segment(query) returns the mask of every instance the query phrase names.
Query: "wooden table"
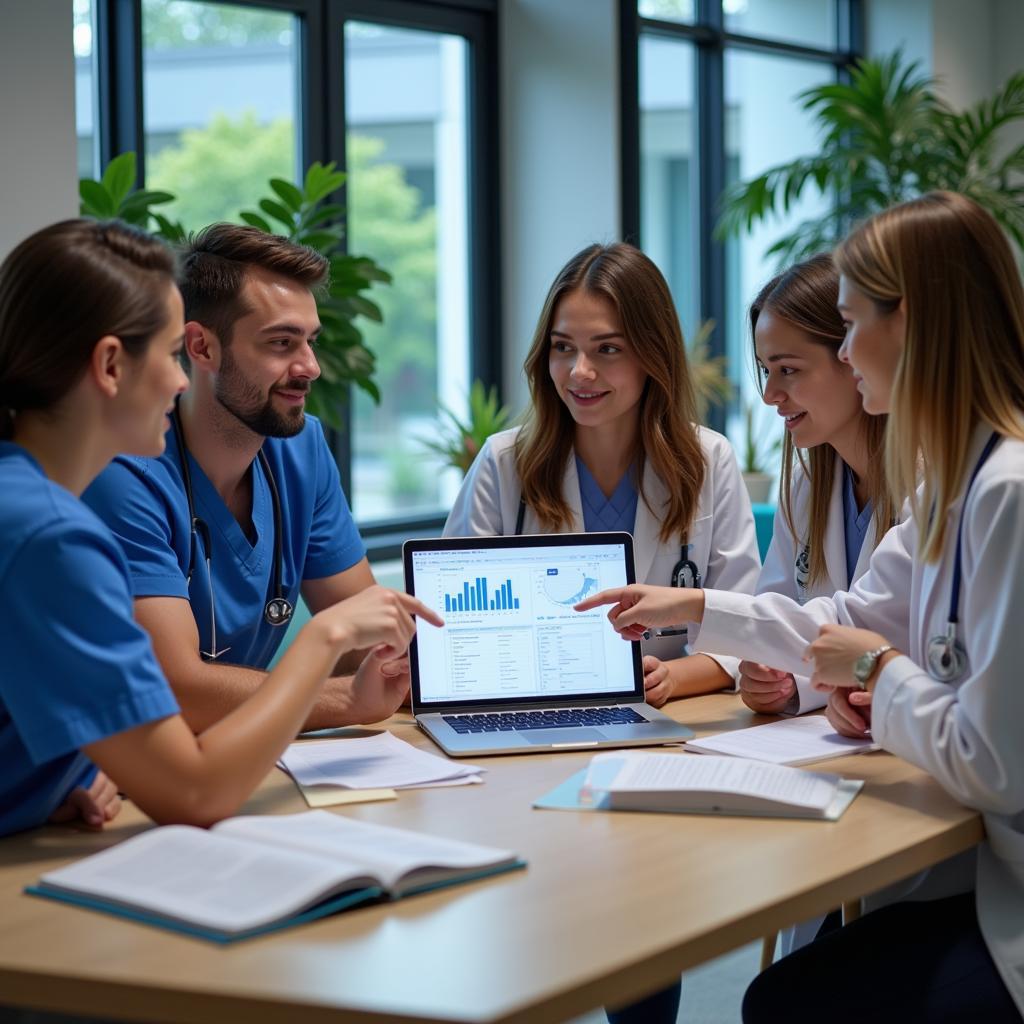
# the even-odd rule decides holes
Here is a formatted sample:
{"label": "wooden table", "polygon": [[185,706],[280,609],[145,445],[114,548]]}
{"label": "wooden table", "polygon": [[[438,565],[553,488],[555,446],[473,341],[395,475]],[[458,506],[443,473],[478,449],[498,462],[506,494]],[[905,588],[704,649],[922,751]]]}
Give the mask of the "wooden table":
{"label": "wooden table", "polygon": [[[878,753],[831,761],[831,769],[869,782],[839,823],[533,810],[530,802],[586,764],[588,753],[489,758],[485,785],[403,792],[397,801],[348,807],[342,812],[357,818],[516,849],[530,864],[521,871],[396,903],[360,909],[320,922],[226,948],[20,894],[42,872],[123,839],[146,826],[142,816],[130,806],[102,836],[51,827],[0,841],[0,1003],[145,1021],[270,1022],[424,1021],[544,1022],[561,1020],[600,1006],[622,1004],[669,983],[682,971],[776,929],[864,895],[978,843],[984,835],[979,815],[954,803],[929,776],[888,754]],[[703,734],[759,722],[730,694],[676,702],[670,712]],[[248,813],[290,813],[305,807],[289,779],[275,771],[245,808]],[[433,750],[405,714],[388,723],[397,736]]]}

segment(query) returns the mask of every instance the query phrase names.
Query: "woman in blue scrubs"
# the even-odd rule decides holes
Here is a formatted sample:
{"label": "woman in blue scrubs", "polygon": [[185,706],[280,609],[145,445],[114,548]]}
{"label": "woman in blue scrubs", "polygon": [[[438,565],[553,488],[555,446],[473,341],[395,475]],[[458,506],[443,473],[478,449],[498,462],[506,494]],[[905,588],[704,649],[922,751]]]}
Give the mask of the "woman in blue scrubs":
{"label": "woman in blue scrubs", "polygon": [[116,785],[156,821],[206,825],[233,813],[255,788],[302,725],[325,678],[344,651],[378,646],[390,656],[405,649],[414,631],[413,613],[439,625],[437,616],[415,599],[376,586],[313,617],[261,689],[240,708],[196,736],[185,723],[153,653],[148,636],[133,620],[128,567],[116,540],[78,496],[117,452],[159,456],[174,398],[189,384],[179,362],[183,333],[183,309],[170,253],[151,237],[118,222],[71,220],[48,227],[22,242],[0,266],[0,529],[0,588],[6,597],[0,639],[6,665],[0,675],[0,835],[79,815],[96,827],[117,813]]}

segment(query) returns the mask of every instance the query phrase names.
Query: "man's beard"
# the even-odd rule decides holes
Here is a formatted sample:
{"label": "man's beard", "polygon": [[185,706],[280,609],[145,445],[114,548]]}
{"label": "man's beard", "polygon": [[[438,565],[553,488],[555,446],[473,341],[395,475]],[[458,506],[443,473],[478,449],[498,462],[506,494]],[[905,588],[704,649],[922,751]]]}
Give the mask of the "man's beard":
{"label": "man's beard", "polygon": [[[292,437],[303,430],[305,419],[304,409],[301,405],[282,414],[273,407],[270,394],[264,399],[259,390],[245,379],[231,355],[228,348],[222,350],[222,363],[215,385],[214,394],[219,403],[252,432],[263,437]],[[286,386],[288,390],[309,392],[309,381],[289,380]]]}

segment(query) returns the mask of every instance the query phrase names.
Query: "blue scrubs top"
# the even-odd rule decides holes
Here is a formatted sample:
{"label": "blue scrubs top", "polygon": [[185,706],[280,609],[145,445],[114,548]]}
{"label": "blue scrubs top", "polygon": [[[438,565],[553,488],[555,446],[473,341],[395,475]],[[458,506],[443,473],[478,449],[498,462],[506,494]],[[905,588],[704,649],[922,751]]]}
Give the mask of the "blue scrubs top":
{"label": "blue scrubs top", "polygon": [[[189,598],[200,636],[200,651],[210,651],[211,638],[210,590],[202,539],[196,537],[196,563],[190,586],[187,581],[191,537],[187,504],[174,431],[167,431],[165,453],[159,458],[118,456],[82,496],[119,539],[128,560],[134,597],[155,596]],[[208,524],[212,540],[212,568],[218,649],[228,649],[220,661],[266,669],[287,631],[267,624],[263,610],[270,595],[274,566],[274,515],[270,489],[258,459],[253,462],[253,525],[255,540],[250,540],[197,462],[189,456],[196,515]],[[302,580],[326,577],[353,567],[366,555],[341,488],[339,475],[318,420],[307,414],[304,429],[292,438],[268,438],[262,445],[279,492],[283,525],[281,578],[284,597],[295,604]]]}
{"label": "blue scrubs top", "polygon": [[96,516],[70,493],[47,478],[39,465],[23,448],[11,442],[0,442],[0,589],[6,599],[0,621],[0,821],[0,835],[40,825],[62,804],[73,787],[90,784],[96,770],[79,749],[121,731],[177,713],[178,707],[154,655],[148,635],[134,622],[128,567],[119,545]]}
{"label": "blue scrubs top", "polygon": [[638,500],[638,492],[633,479],[634,473],[632,468],[624,474],[611,497],[607,498],[595,479],[581,459],[576,455],[576,464],[579,482],[585,532],[622,531],[632,533],[634,529]]}
{"label": "blue scrubs top", "polygon": [[872,505],[869,501],[862,509],[858,511],[852,471],[844,462],[843,471],[843,500],[847,586],[851,585],[862,546],[870,524],[872,515]]}

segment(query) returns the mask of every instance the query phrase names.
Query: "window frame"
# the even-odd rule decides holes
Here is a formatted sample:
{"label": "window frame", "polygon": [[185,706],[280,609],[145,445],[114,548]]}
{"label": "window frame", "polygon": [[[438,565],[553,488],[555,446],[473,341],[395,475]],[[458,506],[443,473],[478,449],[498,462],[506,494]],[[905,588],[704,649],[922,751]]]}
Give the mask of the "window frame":
{"label": "window frame", "polygon": [[[335,161],[342,171],[346,167],[345,76],[344,23],[349,20],[459,35],[469,42],[467,94],[469,211],[470,378],[480,378],[486,387],[502,388],[502,342],[498,184],[498,0],[210,0],[237,7],[279,11],[295,15],[298,22],[299,88],[298,146],[303,168],[315,161]],[[145,181],[142,18],[142,0],[94,0],[96,31],[94,41],[98,95],[96,123],[101,168],[120,152],[133,150],[137,157],[137,186]],[[439,534],[447,515],[443,509],[434,514],[392,517],[357,524],[372,559],[397,558],[404,538]],[[351,402],[347,404],[339,429],[327,431],[346,495],[353,507],[351,460]],[[346,203],[344,185],[334,199]]]}
{"label": "window frame", "polygon": [[[639,89],[639,44],[643,35],[688,42],[694,46],[696,59],[695,112],[697,119],[696,186],[698,195],[696,224],[699,267],[698,302],[701,320],[712,319],[719,327],[711,334],[709,353],[712,357],[724,356],[734,311],[729,311],[726,299],[726,243],[712,237],[717,217],[716,204],[726,185],[725,114],[725,55],[730,49],[800,59],[833,66],[838,81],[847,78],[846,68],[864,53],[864,0],[832,0],[835,22],[834,46],[825,48],[730,32],[725,29],[722,0],[697,0],[694,22],[689,24],[640,16],[638,0],[620,0],[620,26],[621,210],[623,239],[641,245],[641,119]],[[727,409],[723,405],[709,410],[709,426],[724,433]]]}

